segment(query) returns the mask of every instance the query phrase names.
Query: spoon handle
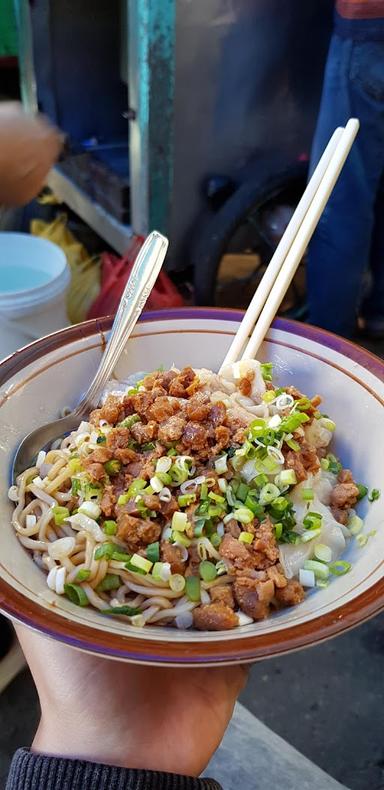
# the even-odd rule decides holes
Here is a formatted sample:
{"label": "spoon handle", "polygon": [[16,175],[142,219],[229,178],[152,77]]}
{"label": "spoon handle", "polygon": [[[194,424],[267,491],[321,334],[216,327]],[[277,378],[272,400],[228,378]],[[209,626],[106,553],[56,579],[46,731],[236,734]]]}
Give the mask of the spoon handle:
{"label": "spoon handle", "polygon": [[81,400],[75,411],[77,416],[87,413],[98,405],[102,392],[125,346],[126,342],[133,330],[145,305],[147,299],[157,279],[167,252],[168,244],[168,239],[155,230],[146,239],[136,259],[124,291],[117,311],[105,352],[95,376],[87,392]]}

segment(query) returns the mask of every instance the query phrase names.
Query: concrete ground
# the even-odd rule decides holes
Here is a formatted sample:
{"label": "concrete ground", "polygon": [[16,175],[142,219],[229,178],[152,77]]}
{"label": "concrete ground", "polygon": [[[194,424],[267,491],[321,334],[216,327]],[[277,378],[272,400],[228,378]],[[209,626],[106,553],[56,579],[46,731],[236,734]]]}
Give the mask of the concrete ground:
{"label": "concrete ground", "polygon": [[[384,614],[341,637],[314,648],[280,658],[261,662],[252,668],[248,685],[240,700],[258,719],[333,777],[351,790],[381,790],[384,786],[384,744],[382,730],[384,699],[384,687],[382,671],[384,651]],[[0,788],[4,786],[10,760],[14,751],[19,745],[30,745],[38,718],[38,701],[29,672],[24,671],[0,697]],[[247,763],[247,753],[251,762],[258,765],[257,747],[259,743],[258,724],[250,721],[248,727],[242,727],[243,764]],[[225,790],[232,786],[231,771],[228,765]],[[260,752],[260,769],[265,769],[265,759]],[[254,785],[242,783],[245,790],[252,790],[256,785],[256,779]],[[240,756],[238,748],[234,748],[233,758]],[[280,782],[273,786],[288,787]]]}
{"label": "concrete ground", "polygon": [[[342,784],[353,790],[384,790],[384,750],[383,727],[384,692],[383,671],[384,647],[384,614],[343,636],[314,648],[257,664],[252,668],[248,685],[240,701],[265,724]],[[30,744],[38,716],[37,698],[30,675],[25,670],[0,697],[0,786],[4,786],[9,763],[14,750],[20,745]],[[284,782],[270,783],[271,776],[265,776],[265,784],[248,785],[242,781],[244,790],[267,785],[284,787]],[[248,741],[252,759],[257,765],[257,746],[258,741]],[[384,344],[370,343],[371,350],[384,357]],[[246,744],[252,726],[249,722],[249,728],[241,728],[241,737]],[[265,763],[261,759],[260,769],[266,771]]]}

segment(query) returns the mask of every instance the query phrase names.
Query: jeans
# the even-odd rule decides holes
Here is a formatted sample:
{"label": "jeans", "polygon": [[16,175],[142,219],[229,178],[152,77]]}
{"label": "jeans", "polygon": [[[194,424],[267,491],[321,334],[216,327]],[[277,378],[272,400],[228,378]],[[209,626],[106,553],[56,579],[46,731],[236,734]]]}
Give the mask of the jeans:
{"label": "jeans", "polygon": [[334,36],[331,41],[325,73],[320,110],[313,144],[310,170],[314,169],[334,129],[346,123],[349,117],[357,117],[360,121],[360,130],[337,183],[309,246],[307,275],[308,281],[309,322],[345,336],[352,335],[356,326],[357,313],[366,318],[384,320],[384,42],[355,41]]}

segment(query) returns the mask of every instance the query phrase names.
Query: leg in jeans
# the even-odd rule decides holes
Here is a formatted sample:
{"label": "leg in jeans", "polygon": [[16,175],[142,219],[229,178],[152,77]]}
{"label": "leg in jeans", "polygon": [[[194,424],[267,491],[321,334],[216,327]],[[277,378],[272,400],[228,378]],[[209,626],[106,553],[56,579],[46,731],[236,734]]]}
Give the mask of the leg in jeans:
{"label": "leg in jeans", "polygon": [[358,117],[361,125],[360,131],[309,247],[308,275],[309,321],[313,323],[348,337],[354,331],[363,275],[368,265],[369,253],[374,222],[374,207],[384,161],[384,43],[357,42],[333,36],[327,61],[321,105],[312,153],[311,170],[315,166],[329,138],[336,127],[345,124],[349,117]]}
{"label": "leg in jeans", "polygon": [[370,282],[368,291],[362,303],[361,310],[361,314],[367,323],[367,328],[371,327],[384,332],[384,177],[383,175],[377,195],[375,206],[375,220],[372,237],[369,266]]}

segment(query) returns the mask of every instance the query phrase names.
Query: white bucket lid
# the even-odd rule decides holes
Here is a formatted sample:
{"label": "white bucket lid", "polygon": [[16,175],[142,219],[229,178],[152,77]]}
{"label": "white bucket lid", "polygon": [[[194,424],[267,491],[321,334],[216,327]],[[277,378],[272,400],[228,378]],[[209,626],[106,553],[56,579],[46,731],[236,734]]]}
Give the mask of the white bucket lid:
{"label": "white bucket lid", "polygon": [[[70,281],[70,271],[64,252],[54,243],[46,239],[22,233],[5,232],[0,234],[0,312],[4,315],[13,314],[17,310],[20,315],[27,314],[36,308],[64,296]],[[2,291],[2,284],[3,280],[2,271],[14,265],[22,267],[31,274],[30,280],[22,290],[12,291]],[[45,272],[49,275],[49,279],[44,284],[34,285],[33,278],[34,271]]]}

